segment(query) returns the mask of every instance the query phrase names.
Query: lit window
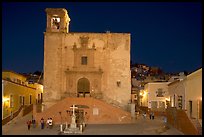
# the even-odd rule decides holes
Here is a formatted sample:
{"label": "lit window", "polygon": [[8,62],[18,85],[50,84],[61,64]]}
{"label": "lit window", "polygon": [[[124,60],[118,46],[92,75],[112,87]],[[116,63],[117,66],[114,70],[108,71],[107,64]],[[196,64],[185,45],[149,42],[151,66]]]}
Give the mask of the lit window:
{"label": "lit window", "polygon": [[81,64],[83,65],[87,65],[87,58],[88,57],[84,56],[82,57],[81,58]]}

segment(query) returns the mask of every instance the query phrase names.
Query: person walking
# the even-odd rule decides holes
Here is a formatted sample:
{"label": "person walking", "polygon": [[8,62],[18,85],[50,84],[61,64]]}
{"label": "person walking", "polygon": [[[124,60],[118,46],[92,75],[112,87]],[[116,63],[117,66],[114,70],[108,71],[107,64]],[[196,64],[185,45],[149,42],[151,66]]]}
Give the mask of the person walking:
{"label": "person walking", "polygon": [[41,125],[41,129],[44,129],[44,125],[45,123],[43,118],[42,117],[40,121]]}
{"label": "person walking", "polygon": [[31,125],[31,121],[29,120],[28,119],[27,124],[28,130],[30,130]]}

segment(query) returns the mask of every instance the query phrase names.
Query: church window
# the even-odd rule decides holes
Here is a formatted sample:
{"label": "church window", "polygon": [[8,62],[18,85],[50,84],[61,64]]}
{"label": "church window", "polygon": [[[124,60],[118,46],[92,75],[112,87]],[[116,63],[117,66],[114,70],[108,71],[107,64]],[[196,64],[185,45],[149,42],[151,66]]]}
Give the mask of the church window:
{"label": "church window", "polygon": [[81,59],[81,64],[83,65],[87,65],[87,57],[86,56],[82,56]]}

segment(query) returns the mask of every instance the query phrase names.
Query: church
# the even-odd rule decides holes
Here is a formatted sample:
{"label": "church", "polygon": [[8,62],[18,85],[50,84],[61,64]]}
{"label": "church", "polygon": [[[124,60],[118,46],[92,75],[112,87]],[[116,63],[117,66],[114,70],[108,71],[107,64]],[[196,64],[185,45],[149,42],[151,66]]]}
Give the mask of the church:
{"label": "church", "polygon": [[46,32],[44,32],[44,96],[43,98],[45,110],[62,100],[68,98],[92,98],[103,101],[107,103],[127,111],[131,98],[131,83],[130,60],[130,33],[112,33],[108,32],[102,33],[97,33],[69,32],[69,25],[71,20],[66,9],[62,8],[46,8],[47,19]]}

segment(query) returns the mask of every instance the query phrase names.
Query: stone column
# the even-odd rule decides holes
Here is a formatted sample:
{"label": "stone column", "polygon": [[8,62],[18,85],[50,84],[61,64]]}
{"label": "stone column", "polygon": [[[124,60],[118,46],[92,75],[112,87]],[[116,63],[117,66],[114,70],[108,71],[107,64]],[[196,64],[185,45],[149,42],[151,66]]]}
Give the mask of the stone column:
{"label": "stone column", "polygon": [[135,118],[135,104],[132,103],[131,106],[131,116],[134,120]]}

